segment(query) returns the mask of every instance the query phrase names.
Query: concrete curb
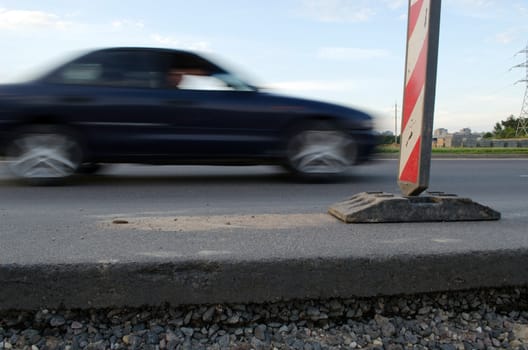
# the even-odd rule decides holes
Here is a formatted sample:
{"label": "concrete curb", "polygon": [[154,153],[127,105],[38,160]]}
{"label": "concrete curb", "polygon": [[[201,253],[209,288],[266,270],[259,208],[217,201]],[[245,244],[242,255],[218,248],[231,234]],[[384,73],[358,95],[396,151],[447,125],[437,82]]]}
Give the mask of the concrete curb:
{"label": "concrete curb", "polygon": [[435,255],[397,255],[385,257],[357,258],[353,256],[337,258],[239,261],[226,260],[160,261],[137,263],[109,264],[0,265],[0,309],[77,308],[135,306],[169,303],[173,305],[262,302],[297,299],[338,297],[342,298],[421,293],[491,287],[519,286],[528,285],[528,249],[513,250],[481,251]]}

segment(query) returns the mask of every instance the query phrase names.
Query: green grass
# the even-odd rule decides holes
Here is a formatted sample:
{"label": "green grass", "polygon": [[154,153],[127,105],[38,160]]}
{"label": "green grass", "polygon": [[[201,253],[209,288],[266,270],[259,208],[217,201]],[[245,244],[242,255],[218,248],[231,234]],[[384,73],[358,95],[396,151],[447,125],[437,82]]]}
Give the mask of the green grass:
{"label": "green grass", "polygon": [[[528,155],[528,148],[502,148],[496,147],[494,148],[481,147],[477,148],[433,148],[432,151],[433,154],[464,154],[499,155],[504,154],[509,155],[511,154]],[[377,153],[394,154],[399,153],[399,148],[392,145],[383,145],[377,147]]]}
{"label": "green grass", "polygon": [[399,147],[397,147],[393,145],[380,145],[376,147],[376,153],[399,153]]}

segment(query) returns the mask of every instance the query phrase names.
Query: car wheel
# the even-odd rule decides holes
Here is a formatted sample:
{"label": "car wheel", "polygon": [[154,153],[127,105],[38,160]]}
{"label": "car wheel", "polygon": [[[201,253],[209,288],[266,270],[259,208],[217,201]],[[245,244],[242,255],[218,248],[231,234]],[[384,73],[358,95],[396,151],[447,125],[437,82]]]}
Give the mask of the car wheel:
{"label": "car wheel", "polygon": [[30,128],[22,129],[16,132],[16,136],[11,139],[6,151],[6,156],[11,172],[18,178],[37,184],[45,184],[66,178],[74,174],[80,166],[82,159],[82,152],[80,144],[76,137],[65,129],[49,126],[39,126]]}
{"label": "car wheel", "polygon": [[353,139],[341,131],[329,124],[315,124],[301,129],[293,134],[287,146],[287,165],[290,170],[304,178],[319,179],[323,179],[334,178],[342,174],[355,162],[357,154],[357,148]]}

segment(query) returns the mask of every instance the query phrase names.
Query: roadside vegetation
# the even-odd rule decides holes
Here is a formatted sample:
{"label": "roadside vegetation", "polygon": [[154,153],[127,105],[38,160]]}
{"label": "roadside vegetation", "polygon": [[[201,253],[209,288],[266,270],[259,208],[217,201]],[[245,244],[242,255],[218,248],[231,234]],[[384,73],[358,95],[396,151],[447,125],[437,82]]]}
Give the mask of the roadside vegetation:
{"label": "roadside vegetation", "polygon": [[520,120],[511,114],[506,120],[502,120],[495,124],[493,132],[484,134],[484,137],[487,138],[503,139],[524,137],[528,135],[522,134],[517,134],[517,128],[519,124]]}

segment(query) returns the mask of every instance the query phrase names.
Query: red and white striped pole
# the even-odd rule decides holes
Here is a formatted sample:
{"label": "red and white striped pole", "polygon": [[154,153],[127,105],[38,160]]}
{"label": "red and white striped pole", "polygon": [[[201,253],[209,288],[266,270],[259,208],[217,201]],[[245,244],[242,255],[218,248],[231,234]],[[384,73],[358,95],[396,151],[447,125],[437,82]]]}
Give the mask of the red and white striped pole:
{"label": "red and white striped pole", "polygon": [[432,136],[436,79],[441,0],[409,0],[406,64],[402,122],[400,144],[400,158],[398,184],[403,194],[409,196],[418,195],[428,188],[431,158]]}
{"label": "red and white striped pole", "polygon": [[398,184],[404,196],[396,196],[390,193],[374,192],[364,192],[329,207],[329,213],[346,223],[401,222],[473,221],[480,220],[499,220],[501,215],[492,209],[474,202],[467,198],[458,198],[454,195],[440,194],[428,197],[417,196],[428,187],[431,159],[432,138],[438,47],[441,0],[409,0],[409,10],[404,100],[403,109],[400,158]]}

